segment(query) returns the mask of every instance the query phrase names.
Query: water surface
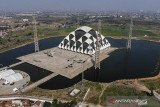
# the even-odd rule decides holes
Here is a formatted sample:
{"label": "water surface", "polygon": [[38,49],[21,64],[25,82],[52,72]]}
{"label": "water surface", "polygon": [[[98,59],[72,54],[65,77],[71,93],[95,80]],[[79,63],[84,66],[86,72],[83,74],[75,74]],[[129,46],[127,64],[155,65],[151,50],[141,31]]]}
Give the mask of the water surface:
{"label": "water surface", "polygon": [[[130,52],[127,52],[126,49],[122,49],[115,51],[110,54],[110,57],[101,62],[101,68],[99,71],[95,71],[94,67],[91,68],[85,71],[84,74],[85,79],[92,81],[107,82],[109,82],[121,79],[128,79],[141,78],[153,76],[157,75],[159,72],[159,68],[157,72],[154,72],[155,66],[157,63],[158,59],[160,55],[160,43],[151,42],[147,41],[139,40],[132,40],[132,47]],[[2,53],[0,53],[0,64],[2,64],[5,66],[18,62],[19,61],[15,58],[25,55],[29,54],[34,52],[34,45],[33,43],[28,45],[12,50]],[[76,77],[72,79],[69,79],[65,77],[59,75],[48,81],[39,86],[39,87],[47,89],[55,89],[66,88],[75,84],[80,81],[81,81],[81,74]],[[14,69],[18,69],[27,72],[31,77],[31,81],[36,81],[50,74],[51,74],[51,72],[37,67],[26,63],[25,63],[12,68]],[[53,38],[50,38],[42,40],[39,41],[39,44],[40,50],[48,49],[57,46],[61,41],[64,37],[57,37]],[[122,48],[126,46],[126,39],[117,39],[107,38],[113,47],[117,47]]]}

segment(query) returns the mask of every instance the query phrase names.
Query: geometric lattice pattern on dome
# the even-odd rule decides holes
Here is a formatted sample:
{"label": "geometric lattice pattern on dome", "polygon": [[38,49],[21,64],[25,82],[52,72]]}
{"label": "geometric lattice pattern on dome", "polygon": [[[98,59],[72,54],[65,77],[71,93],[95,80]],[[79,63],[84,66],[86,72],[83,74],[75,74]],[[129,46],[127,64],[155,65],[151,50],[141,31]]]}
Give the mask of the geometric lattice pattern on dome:
{"label": "geometric lattice pattern on dome", "polygon": [[[96,47],[97,37],[98,32],[89,27],[85,26],[81,26],[83,27],[78,28],[74,31],[69,34],[69,35],[65,37],[59,45],[58,47],[62,49],[63,49],[67,50],[81,53],[91,55],[95,54]],[[107,39],[102,35],[101,36],[100,43],[101,47],[100,45],[100,50],[108,49],[111,46]]]}

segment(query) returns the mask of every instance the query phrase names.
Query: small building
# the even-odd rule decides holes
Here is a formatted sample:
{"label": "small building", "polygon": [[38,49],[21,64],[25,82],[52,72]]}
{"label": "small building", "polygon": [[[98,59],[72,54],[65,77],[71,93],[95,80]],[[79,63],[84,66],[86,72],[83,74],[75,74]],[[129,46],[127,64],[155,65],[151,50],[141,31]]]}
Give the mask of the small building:
{"label": "small building", "polygon": [[0,107],[30,107],[30,101],[25,99],[16,99],[14,100],[3,101],[0,103]]}
{"label": "small building", "polygon": [[15,88],[14,87],[13,92],[17,92],[18,90],[19,89]]}
{"label": "small building", "polygon": [[9,70],[6,69],[1,71],[0,72],[0,78],[1,80],[5,78],[5,77],[15,73],[12,69],[7,69]]}
{"label": "small building", "polygon": [[4,77],[6,78],[4,79],[10,83],[12,83],[20,80],[24,78],[23,77],[20,73],[16,73],[12,74],[8,76]]}
{"label": "small building", "polygon": [[23,22],[28,22],[30,20],[28,19],[23,19]]}
{"label": "small building", "polygon": [[6,82],[3,84],[8,83],[12,83],[20,80],[24,78],[23,77],[20,73],[16,73],[11,69],[6,70],[8,69],[6,69],[1,71],[0,72],[0,78],[1,80],[5,80]]}
{"label": "small building", "polygon": [[69,94],[69,96],[74,97],[76,97],[81,91],[78,89],[73,89]]}
{"label": "small building", "polygon": [[24,103],[20,100],[12,100],[12,106],[22,106],[23,104]]}
{"label": "small building", "polygon": [[36,101],[33,105],[32,107],[41,107],[42,106],[42,102],[40,101]]}
{"label": "small building", "polygon": [[144,35],[144,37],[148,37],[148,35]]}

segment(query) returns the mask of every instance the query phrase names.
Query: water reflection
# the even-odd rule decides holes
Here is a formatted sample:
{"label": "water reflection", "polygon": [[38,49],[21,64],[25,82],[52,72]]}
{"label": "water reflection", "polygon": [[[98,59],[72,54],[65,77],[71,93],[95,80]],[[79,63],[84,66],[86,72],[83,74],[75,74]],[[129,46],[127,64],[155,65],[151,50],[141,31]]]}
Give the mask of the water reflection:
{"label": "water reflection", "polygon": [[[101,66],[100,70],[95,70],[95,68],[93,67],[89,69],[84,72],[84,78],[91,81],[104,82],[110,82],[121,79],[126,79],[130,78],[132,79],[137,78],[141,78],[154,76],[158,74],[160,69],[160,58],[159,58],[160,52],[160,43],[157,43],[139,40],[133,40],[132,43],[132,50],[130,51],[125,50],[127,49],[121,49],[114,52],[110,54],[110,57],[101,62]],[[35,45],[31,44],[3,53],[0,54],[0,64],[2,64],[5,66],[14,63],[19,61],[15,59],[18,57],[29,54],[33,52],[34,52],[34,46]],[[52,79],[39,86],[39,87],[47,89],[55,89],[66,88],[73,85],[82,80],[82,76],[81,74],[76,77],[72,79],[69,79],[65,77],[59,75]],[[42,69],[26,63],[20,65],[12,68],[15,68],[13,69],[21,70],[27,73],[31,76],[31,81],[36,81],[50,74],[51,72]],[[61,38],[51,38],[43,40],[40,41],[41,49],[41,50],[46,49],[57,46],[63,38],[64,37],[59,37]],[[107,38],[110,43],[111,43],[112,47],[117,47],[121,48],[126,46],[126,40],[124,39],[115,39]],[[92,62],[94,62],[94,59],[92,59]],[[158,57],[159,59],[158,61],[157,62]]]}
{"label": "water reflection", "polygon": [[126,77],[128,73],[127,74],[129,64],[130,56],[130,52],[131,50],[130,49],[126,49],[125,57],[123,58],[125,58],[124,61],[125,61],[124,64],[124,79]]}
{"label": "water reflection", "polygon": [[94,81],[99,82],[100,76],[100,72],[102,71],[98,68],[94,70]]}

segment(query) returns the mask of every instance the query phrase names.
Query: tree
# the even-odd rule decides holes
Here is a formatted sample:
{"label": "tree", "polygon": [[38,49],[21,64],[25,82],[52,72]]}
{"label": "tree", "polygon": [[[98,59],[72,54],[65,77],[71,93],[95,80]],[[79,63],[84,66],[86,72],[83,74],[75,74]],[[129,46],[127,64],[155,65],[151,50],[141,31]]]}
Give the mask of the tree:
{"label": "tree", "polygon": [[51,107],[51,103],[49,102],[44,102],[43,107]]}
{"label": "tree", "polygon": [[154,96],[153,89],[151,89],[151,94],[149,95]]}
{"label": "tree", "polygon": [[155,89],[152,87],[151,88],[151,94],[149,95],[154,96],[153,90]]}
{"label": "tree", "polygon": [[72,106],[73,106],[77,105],[77,101],[75,99],[71,101],[70,104]]}
{"label": "tree", "polygon": [[55,107],[57,106],[58,102],[57,98],[56,100],[55,98],[52,102],[52,105]]}

